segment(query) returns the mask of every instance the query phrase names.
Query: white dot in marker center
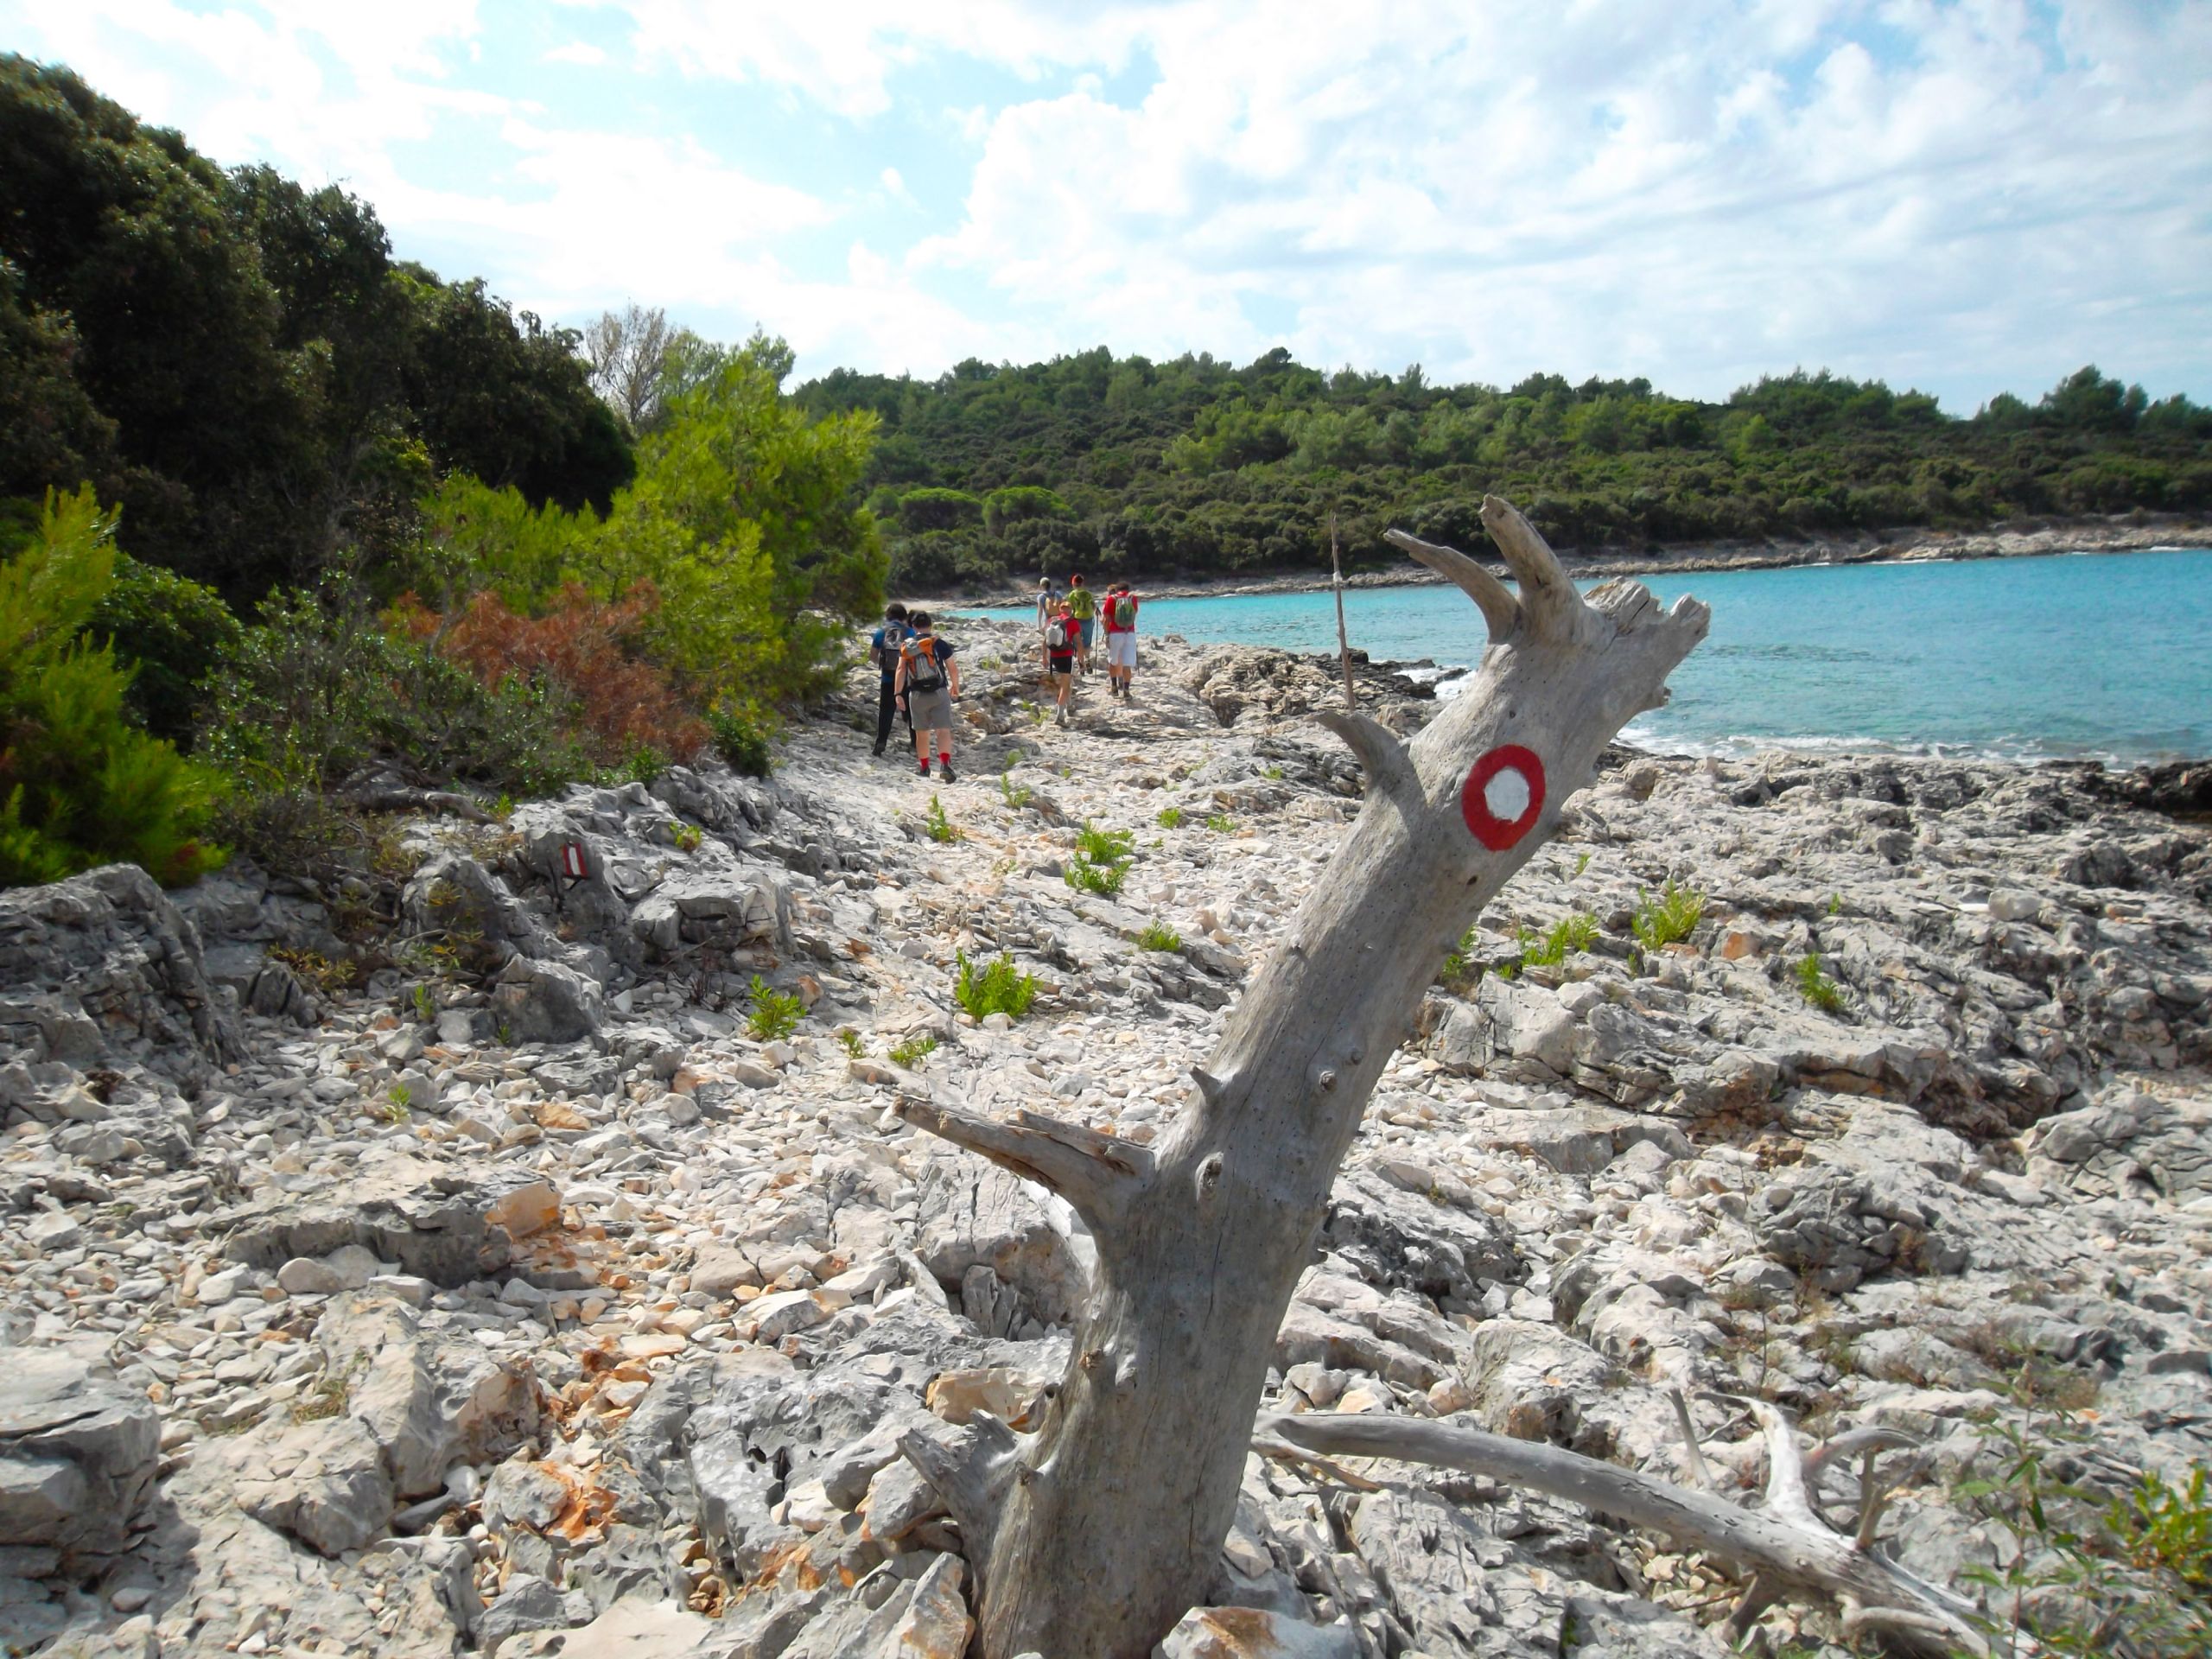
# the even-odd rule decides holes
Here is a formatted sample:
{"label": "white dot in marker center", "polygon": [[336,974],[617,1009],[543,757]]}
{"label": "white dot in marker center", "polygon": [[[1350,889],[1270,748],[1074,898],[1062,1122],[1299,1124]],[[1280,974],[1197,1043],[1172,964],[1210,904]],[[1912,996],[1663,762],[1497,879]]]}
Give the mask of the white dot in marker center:
{"label": "white dot in marker center", "polygon": [[1531,798],[1529,783],[1525,774],[1516,767],[1508,766],[1502,768],[1486,782],[1483,791],[1485,806],[1493,817],[1504,823],[1516,823],[1527,811]]}

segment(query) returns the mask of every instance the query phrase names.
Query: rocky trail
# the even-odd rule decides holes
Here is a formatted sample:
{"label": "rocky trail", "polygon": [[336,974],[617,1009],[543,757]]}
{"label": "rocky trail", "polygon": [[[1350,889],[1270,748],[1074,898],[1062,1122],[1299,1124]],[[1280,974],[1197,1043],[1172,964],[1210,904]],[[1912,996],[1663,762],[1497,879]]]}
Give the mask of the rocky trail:
{"label": "rocky trail", "polygon": [[[1132,705],[1088,683],[1072,728],[1044,721],[1010,625],[952,625],[968,677],[957,783],[868,755],[869,676],[789,742],[771,781],[700,772],[523,805],[498,824],[398,817],[349,873],[276,882],[243,864],[172,895],[123,866],[0,899],[0,1651],[61,1655],[957,1656],[970,1631],[958,1529],[894,1442],[914,1432],[953,1446],[986,1411],[1020,1429],[1058,1382],[1090,1243],[1064,1204],[904,1122],[901,1098],[999,1115],[1035,1106],[1145,1142],[1176,1113],[1224,1016],[1357,810],[1357,764],[1306,715],[1340,693],[1332,666],[1280,653],[1150,642]],[[2012,1547],[1961,1484],[1993,1470],[2005,1429],[2072,1424],[2051,1455],[2092,1489],[2202,1465],[2212,1431],[2212,836],[2136,805],[2094,771],[1784,754],[1701,762],[1619,752],[1477,931],[1376,1093],[1278,1343],[1268,1408],[1437,1418],[1756,1495],[1770,1446],[1746,1399],[1777,1407],[1814,1443],[1878,1425],[1923,1445],[1882,1532],[1921,1578],[1951,1584]],[[1738,1579],[1726,1565],[1495,1479],[1369,1459],[1329,1466],[1254,1455],[1213,1597],[1166,1642],[1168,1654],[1714,1656]],[[969,1016],[956,986],[1004,952],[1036,985],[1027,1015]],[[1084,825],[1129,836],[1118,893],[1071,887]],[[1832,1610],[1777,1605],[1757,1640],[1846,1653]],[[1407,731],[1433,709],[1422,686],[1362,665],[1370,711]],[[1840,1459],[1826,1491],[1847,1535],[1860,1489]]]}

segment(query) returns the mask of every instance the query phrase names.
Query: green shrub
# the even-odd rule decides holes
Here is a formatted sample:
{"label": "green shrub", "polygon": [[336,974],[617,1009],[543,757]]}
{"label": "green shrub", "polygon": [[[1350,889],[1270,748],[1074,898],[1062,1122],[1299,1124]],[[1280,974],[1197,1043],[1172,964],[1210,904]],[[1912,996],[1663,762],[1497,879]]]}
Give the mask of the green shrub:
{"label": "green shrub", "polygon": [[216,772],[180,756],[173,746],[139,729],[125,712],[130,676],[107,645],[85,639],[83,632],[111,588],[114,568],[112,528],[87,488],[70,496],[48,495],[31,543],[0,567],[0,886],[41,883],[112,861],[136,861],[165,886],[186,883],[222,861],[222,852],[200,839],[224,787]]}
{"label": "green shrub", "polygon": [[957,1001],[971,1016],[980,1020],[995,1013],[1005,1013],[1017,1020],[1026,1016],[1038,992],[1034,976],[1018,970],[1010,955],[1003,953],[979,970],[963,950],[957,955]]}
{"label": "green shrub", "polygon": [[1599,930],[1593,917],[1577,912],[1571,914],[1555,925],[1541,939],[1529,930],[1522,929],[1518,938],[1522,949],[1522,965],[1554,965],[1563,962],[1568,954],[1586,950],[1596,941]]}
{"label": "green shrub", "polygon": [[1218,834],[1230,834],[1234,832],[1236,827],[1234,819],[1224,811],[1210,815],[1205,821],[1208,829]]}
{"label": "green shrub", "polygon": [[687,854],[696,853],[703,843],[703,832],[697,827],[689,823],[677,823],[673,833],[674,843],[678,849]]}
{"label": "green shrub", "polygon": [[1087,820],[1078,832],[1078,854],[1096,863],[1126,863],[1133,857],[1134,831],[1101,830]]}
{"label": "green shrub", "polygon": [[741,775],[764,779],[769,776],[774,761],[770,746],[772,734],[766,721],[753,715],[725,705],[716,707],[706,715],[716,750],[729,766]]}
{"label": "green shrub", "polygon": [[93,609],[87,632],[111,639],[117,658],[132,669],[128,703],[148,732],[177,744],[189,743],[207,697],[206,683],[240,636],[240,624],[218,593],[172,571],[118,555],[112,585]]}
{"label": "green shrub", "polygon": [[1678,886],[1670,876],[1657,896],[1641,892],[1632,923],[1634,935],[1648,951],[1656,952],[1669,944],[1689,938],[1701,918],[1707,895],[1699,891]]}
{"label": "green shrub", "polygon": [[1183,809],[1174,806],[1170,806],[1160,810],[1157,815],[1156,821],[1163,828],[1173,829],[1180,827],[1184,818]]}
{"label": "green shrub", "polygon": [[1087,820],[1078,833],[1077,849],[1064,871],[1064,880],[1072,888],[1109,898],[1119,895],[1134,855],[1134,831],[1101,830]]}
{"label": "green shrub", "polygon": [[1013,762],[1010,759],[1000,779],[1000,785],[1003,800],[1009,809],[1016,811],[1025,809],[1033,797],[1033,791],[1029,786],[1013,785],[1011,779]]}
{"label": "green shrub", "polygon": [[1471,925],[1462,935],[1457,944],[1446,955],[1437,976],[1437,982],[1455,988],[1480,978],[1482,967],[1472,959],[1477,940],[1477,929]]}
{"label": "green shrub", "polygon": [[798,995],[775,991],[760,974],[753,975],[749,986],[749,1013],[747,1023],[747,1033],[756,1040],[763,1042],[782,1039],[795,1030],[804,1015],[804,1005]]}
{"label": "green shrub", "polygon": [[1180,934],[1156,919],[1147,925],[1140,935],[1137,942],[1141,950],[1172,953],[1180,950],[1182,942]]}
{"label": "green shrub", "polygon": [[928,838],[941,844],[954,842],[963,838],[963,832],[949,821],[938,795],[933,791],[925,821],[924,829]]}
{"label": "green shrub", "polygon": [[837,1032],[837,1039],[842,1047],[850,1058],[857,1060],[865,1057],[865,1043],[859,1032],[853,1027],[846,1027]]}
{"label": "green shrub", "polygon": [[1840,1013],[1845,1006],[1845,999],[1838,984],[1823,973],[1817,953],[1809,953],[1796,963],[1794,972],[1798,989],[1806,1002],[1829,1014]]}
{"label": "green shrub", "polygon": [[916,1034],[890,1049],[887,1057],[893,1065],[904,1069],[912,1070],[920,1065],[939,1046],[939,1040],[934,1034]]}
{"label": "green shrub", "polygon": [[2179,1485],[2146,1471],[2121,1496],[2106,1497],[2058,1472],[2077,1461],[2064,1448],[2086,1437],[2071,1415],[2063,1413],[1984,1431],[1996,1472],[1961,1481],[1953,1491],[1994,1528],[2000,1551],[1993,1565],[1969,1565],[1961,1576],[1985,1591],[1986,1610],[1971,1619],[1994,1653],[2064,1656],[2066,1659],[2100,1659],[2123,1652],[2199,1659],[2212,1656],[2212,1496],[2201,1465]]}
{"label": "green shrub", "polygon": [[225,767],[254,795],[311,793],[378,762],[389,762],[438,785],[467,780],[527,796],[540,796],[598,772],[569,728],[565,696],[543,681],[509,676],[489,686],[472,669],[440,653],[433,643],[385,627],[358,588],[334,582],[319,593],[279,592],[263,602],[258,624],[245,630],[214,682],[213,712],[200,744],[201,758]]}

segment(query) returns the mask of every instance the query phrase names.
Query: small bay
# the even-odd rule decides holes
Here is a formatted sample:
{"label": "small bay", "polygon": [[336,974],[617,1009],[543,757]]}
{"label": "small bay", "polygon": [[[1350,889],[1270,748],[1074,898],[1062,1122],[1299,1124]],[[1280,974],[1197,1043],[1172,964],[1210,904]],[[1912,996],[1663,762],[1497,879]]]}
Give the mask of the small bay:
{"label": "small bay", "polygon": [[[1640,577],[1663,603],[1691,592],[1713,607],[1711,637],[1673,676],[1671,703],[1631,724],[1627,739],[1662,751],[1730,753],[1778,746],[2035,759],[2093,757],[2124,763],[2212,754],[2212,550],[2170,550],[1690,573]],[[1375,658],[1465,669],[1478,658],[1484,641],[1476,609],[1451,588],[1423,586],[1346,590],[1350,639]],[[1335,649],[1333,601],[1325,591],[1147,601],[1141,636],[1178,633],[1194,642],[1265,645],[1304,653]]]}

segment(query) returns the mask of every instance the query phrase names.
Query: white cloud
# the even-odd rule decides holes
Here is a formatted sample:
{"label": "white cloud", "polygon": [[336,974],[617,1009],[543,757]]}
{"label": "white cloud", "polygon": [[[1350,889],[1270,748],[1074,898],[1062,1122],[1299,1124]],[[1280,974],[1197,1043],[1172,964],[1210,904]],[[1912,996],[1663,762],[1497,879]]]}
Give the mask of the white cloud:
{"label": "white cloud", "polygon": [[[491,91],[470,54],[542,49],[549,61],[597,65],[601,49],[488,29],[467,0],[396,0],[365,11],[294,0],[237,0],[209,12],[172,0],[0,1],[15,36],[226,162],[264,157],[311,181],[337,177],[374,202],[404,248],[416,236],[461,251],[521,303],[571,318],[637,296],[709,326],[782,330],[813,372],[840,361],[931,372],[963,356],[1018,359],[1105,342],[1117,350],[1248,356],[1281,342],[1317,364],[1424,362],[1433,378],[1644,373],[1666,388],[1707,396],[1798,362],[1939,389],[1956,409],[2004,386],[2031,393],[2088,359],[2164,391],[2212,397],[2212,0],[1742,0],[1711,8],[1625,0],[1410,0],[1378,9],[1328,3],[960,4],[868,0],[772,10],[706,0],[609,0],[632,27],[625,60],[641,72],[736,85],[730,111],[756,133],[778,104],[837,116],[833,154],[790,151],[790,174],[734,166],[709,130],[684,133],[645,78],[632,103],[541,107]],[[469,184],[455,190],[422,171],[426,143],[467,134]],[[937,136],[927,155],[877,142],[893,108]],[[950,220],[915,215],[951,194],[964,200]]]}
{"label": "white cloud", "polygon": [[1533,3],[1475,9],[1181,8],[1149,15],[1138,31],[1161,74],[1138,109],[1118,109],[1082,92],[1000,108],[986,137],[961,224],[917,249],[916,267],[966,270],[1051,324],[1063,349],[1103,339],[1120,349],[1251,354],[1276,340],[1244,320],[1244,300],[1294,311],[1288,344],[1308,361],[1391,365],[1419,355],[1435,376],[1512,379],[1533,370],[1649,376],[1663,385],[1707,396],[1797,362],[1940,385],[1957,404],[2008,385],[2032,391],[2082,361],[2204,392],[2212,372],[2202,337],[2212,296],[2212,235],[2186,206],[2212,194],[2212,9],[2096,6],[2061,16],[2059,61],[2025,4],[1887,5],[1870,45],[1834,28],[1866,21],[1866,8],[1752,6],[1734,21],[1621,1],[1560,9]]}

